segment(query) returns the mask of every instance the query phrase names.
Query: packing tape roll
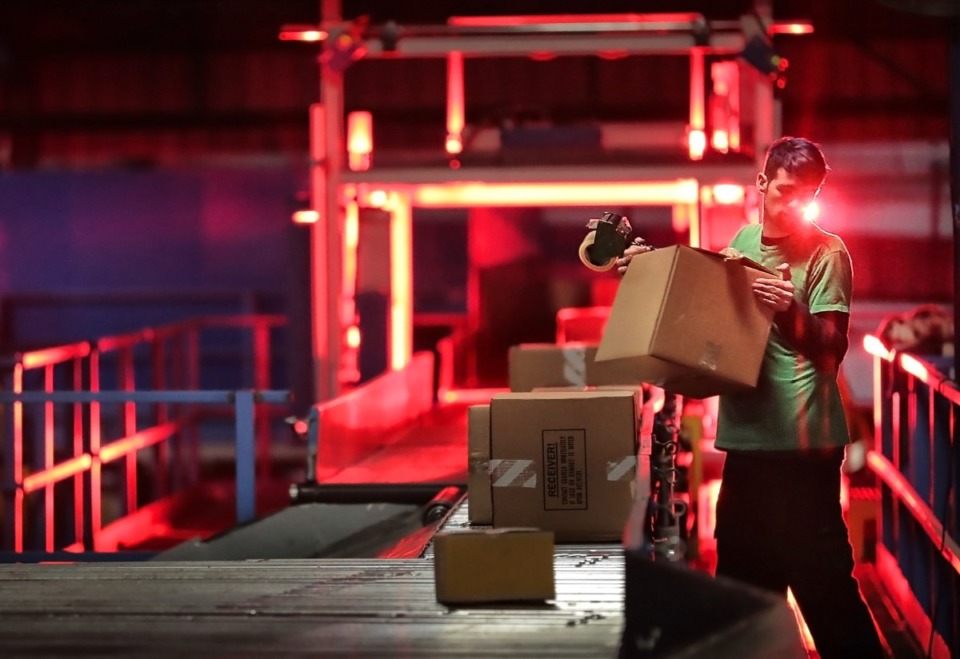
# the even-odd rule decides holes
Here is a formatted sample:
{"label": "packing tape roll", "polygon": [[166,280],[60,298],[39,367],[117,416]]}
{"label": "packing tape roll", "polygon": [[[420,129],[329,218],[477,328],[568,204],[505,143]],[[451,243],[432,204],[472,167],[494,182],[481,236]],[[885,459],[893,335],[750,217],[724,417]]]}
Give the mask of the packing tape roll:
{"label": "packing tape roll", "polygon": [[589,232],[585,237],[582,242],[579,249],[579,257],[582,263],[587,267],[592,270],[600,272],[612,269],[616,263],[616,257],[611,258],[608,262],[602,265],[593,264],[589,259],[587,255],[587,249],[594,244],[596,236],[595,230]]}
{"label": "packing tape roll", "polygon": [[608,461],[606,467],[607,481],[622,481],[631,480],[636,476],[637,457],[634,455],[629,455],[617,460]]}
{"label": "packing tape roll", "polygon": [[537,475],[533,467],[533,460],[519,459],[515,460],[495,459],[488,462],[488,470],[491,476],[491,486],[496,487],[510,487],[535,488],[537,484]]}

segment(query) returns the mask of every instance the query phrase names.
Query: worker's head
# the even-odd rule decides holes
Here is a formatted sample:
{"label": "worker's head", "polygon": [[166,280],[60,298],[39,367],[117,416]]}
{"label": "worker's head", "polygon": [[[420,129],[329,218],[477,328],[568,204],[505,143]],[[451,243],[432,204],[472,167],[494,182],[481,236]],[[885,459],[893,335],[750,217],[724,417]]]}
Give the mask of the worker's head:
{"label": "worker's head", "polygon": [[824,156],[818,145],[804,138],[784,137],[775,141],[767,151],[763,169],[757,176],[757,189],[763,196],[764,221],[776,223],[786,229],[802,220],[803,211],[815,199],[824,180],[828,169]]}

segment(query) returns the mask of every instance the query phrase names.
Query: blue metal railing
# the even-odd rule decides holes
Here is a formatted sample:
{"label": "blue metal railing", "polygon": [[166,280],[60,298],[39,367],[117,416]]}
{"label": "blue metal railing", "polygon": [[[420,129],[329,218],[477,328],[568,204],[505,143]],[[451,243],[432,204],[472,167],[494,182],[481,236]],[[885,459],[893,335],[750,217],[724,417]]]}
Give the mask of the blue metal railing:
{"label": "blue metal railing", "polygon": [[960,657],[960,550],[956,538],[960,515],[957,492],[960,475],[960,453],[957,448],[960,410],[960,387],[940,372],[932,358],[889,352],[875,337],[867,336],[865,346],[874,357],[874,448],[868,455],[868,464],[880,481],[880,501],[877,558],[878,571],[916,635],[934,656]]}

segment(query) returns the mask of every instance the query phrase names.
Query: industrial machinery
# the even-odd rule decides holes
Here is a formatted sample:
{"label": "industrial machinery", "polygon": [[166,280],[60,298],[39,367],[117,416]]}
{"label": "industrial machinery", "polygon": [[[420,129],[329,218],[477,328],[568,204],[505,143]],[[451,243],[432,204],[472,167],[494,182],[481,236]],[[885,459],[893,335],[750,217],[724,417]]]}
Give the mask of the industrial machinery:
{"label": "industrial machinery", "polygon": [[[319,45],[321,101],[311,108],[312,179],[310,213],[298,215],[311,223],[312,357],[316,399],[327,400],[358,382],[357,354],[364,339],[357,313],[358,261],[374,258],[358,237],[372,213],[387,227],[376,256],[387,267],[386,368],[399,369],[409,362],[413,348],[412,221],[418,209],[553,208],[574,206],[661,207],[668,209],[674,229],[694,246],[722,245],[739,223],[750,221],[753,201],[750,190],[763,149],[779,134],[779,104],[774,91],[783,84],[786,63],[772,48],[771,35],[810,33],[808,22],[780,23],[759,14],[736,21],[711,21],[698,13],[554,16],[452,17],[446,25],[408,26],[390,22],[377,26],[365,19],[343,20],[338,2],[329,2],[320,25],[284,27],[280,37]],[[576,132],[555,125],[532,131],[467,123],[465,62],[490,59],[543,60],[558,57],[594,57],[598,54],[608,59],[686,57],[690,100],[686,116],[653,124],[640,121],[601,123],[589,129],[595,149],[573,163],[505,161],[503,151],[519,141],[530,143]],[[391,159],[389,151],[375,152],[373,138],[376,116],[362,109],[345,113],[347,84],[356,63],[440,59],[446,66],[445,140],[434,147]],[[469,285],[465,324],[469,332],[480,325],[478,289]],[[475,283],[478,264],[470,259],[468,280]],[[477,226],[475,238],[495,229]],[[362,75],[371,76],[374,67],[368,65]]]}

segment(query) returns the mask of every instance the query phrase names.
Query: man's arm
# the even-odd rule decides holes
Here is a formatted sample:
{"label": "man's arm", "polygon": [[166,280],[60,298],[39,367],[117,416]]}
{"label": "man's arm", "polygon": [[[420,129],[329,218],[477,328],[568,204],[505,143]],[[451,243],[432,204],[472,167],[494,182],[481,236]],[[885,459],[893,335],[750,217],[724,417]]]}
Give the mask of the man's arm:
{"label": "man's arm", "polygon": [[819,371],[837,371],[848,349],[849,314],[841,311],[827,311],[814,314],[810,312],[806,305],[794,300],[787,309],[776,313],[774,319],[782,337],[802,354],[812,361]]}

